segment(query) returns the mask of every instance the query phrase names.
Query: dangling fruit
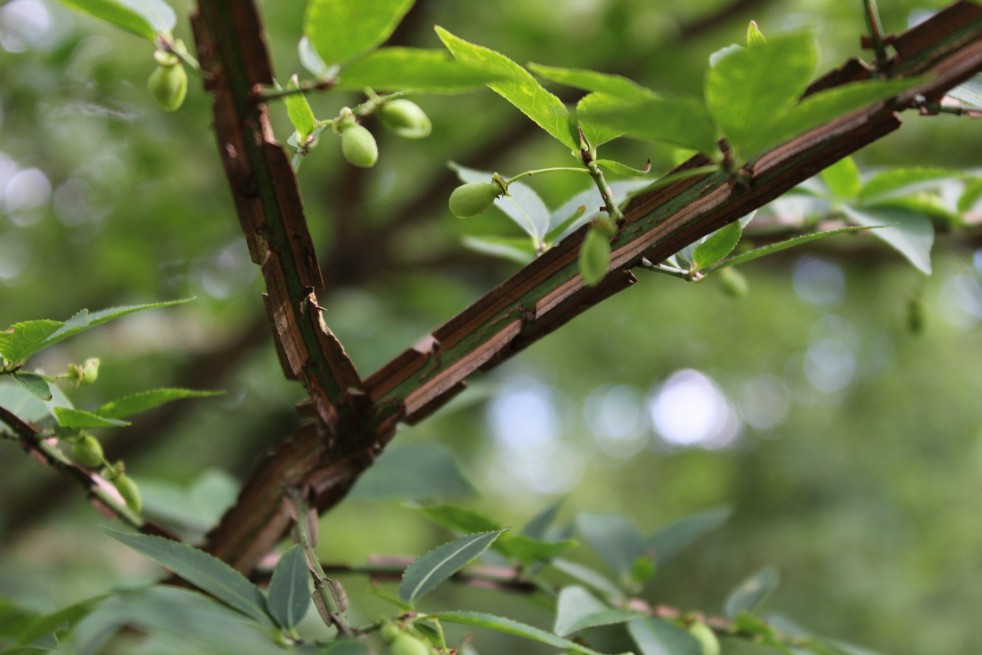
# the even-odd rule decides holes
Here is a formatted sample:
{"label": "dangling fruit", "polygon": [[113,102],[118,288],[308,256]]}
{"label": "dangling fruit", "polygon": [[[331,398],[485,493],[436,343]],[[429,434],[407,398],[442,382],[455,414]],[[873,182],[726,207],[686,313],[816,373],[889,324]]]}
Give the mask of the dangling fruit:
{"label": "dangling fruit", "polygon": [[122,497],[129,509],[136,513],[140,512],[142,508],[142,501],[139,489],[135,482],[131,478],[124,474],[119,474],[113,481],[116,488]]}
{"label": "dangling fruit", "polygon": [[581,246],[578,263],[581,277],[588,286],[594,286],[600,282],[606,274],[611,252],[609,238],[603,228],[595,225],[588,232]]}
{"label": "dangling fruit", "polygon": [[382,122],[386,127],[398,136],[410,139],[418,139],[426,137],[431,133],[432,127],[431,121],[422,109],[413,102],[406,99],[399,98],[385,103],[378,112]]}
{"label": "dangling fruit", "polygon": [[477,182],[468,183],[456,188],[451,194],[449,200],[449,207],[452,214],[459,218],[468,218],[482,213],[491,207],[498,196],[502,195],[502,189],[498,184],[493,182],[488,183]]}
{"label": "dangling fruit", "polygon": [[186,96],[188,83],[187,75],[179,58],[171,54],[158,51],[155,55],[158,66],[149,77],[147,86],[155,100],[164,110],[169,112],[177,110],[183,103]]}
{"label": "dangling fruit", "polygon": [[432,655],[433,651],[425,642],[410,634],[406,633],[402,633],[390,644],[390,651],[391,655]]}
{"label": "dangling fruit", "polygon": [[369,130],[357,123],[348,123],[341,127],[342,152],[346,160],[353,165],[358,167],[367,168],[374,166],[378,158],[378,148],[374,137]]}

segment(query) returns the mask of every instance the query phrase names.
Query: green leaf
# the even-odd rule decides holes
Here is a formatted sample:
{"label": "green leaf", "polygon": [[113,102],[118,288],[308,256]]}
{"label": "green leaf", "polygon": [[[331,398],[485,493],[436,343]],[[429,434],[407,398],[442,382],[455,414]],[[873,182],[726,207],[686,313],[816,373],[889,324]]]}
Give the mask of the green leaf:
{"label": "green leaf", "polygon": [[240,573],[221,560],[201,550],[162,537],[118,532],[110,529],[104,529],[108,535],[171,570],[180,577],[247,616],[264,625],[270,625],[271,621],[266,610],[266,602],[261,590]]}
{"label": "green leaf", "polygon": [[765,148],[788,140],[843,115],[896,95],[921,83],[921,77],[901,80],[879,80],[853,83],[824,90],[805,99],[766,128],[749,135],[746,144],[747,155]]}
{"label": "green leaf", "polygon": [[134,393],[114,400],[104,404],[95,411],[97,415],[107,418],[123,418],[152,409],[164,404],[181,399],[211,397],[224,394],[224,391],[210,391],[173,388],[162,388]]}
{"label": "green leaf", "polygon": [[158,34],[168,37],[176,24],[176,15],[169,5],[161,0],[61,0],[65,5],[103,20],[148,40],[154,43]]}
{"label": "green leaf", "polygon": [[560,591],[557,602],[557,611],[553,631],[560,636],[565,636],[592,627],[622,623],[638,618],[636,613],[615,609],[597,599],[585,589],[579,586],[567,586]]}
{"label": "green leaf", "polygon": [[737,220],[710,234],[706,239],[693,250],[692,258],[696,270],[700,270],[718,262],[731,253],[739,242],[742,236],[742,227]]}
{"label": "green leaf", "polygon": [[321,58],[310,42],[307,36],[302,36],[298,44],[298,57],[302,66],[308,71],[317,77],[323,79],[329,78],[337,71],[337,67],[328,66]]}
{"label": "green leaf", "polygon": [[651,166],[649,161],[644,169],[634,168],[616,160],[604,159],[600,159],[594,162],[605,171],[613,174],[634,176],[645,175],[649,175]]}
{"label": "green leaf", "polygon": [[[588,222],[606,212],[602,209],[603,201],[594,185],[590,187],[572,197],[551,213],[548,233],[546,238],[549,243],[554,243],[575,231]],[[619,206],[623,204],[632,193],[644,188],[650,184],[650,180],[618,180],[609,183],[613,197],[614,203]]]}
{"label": "green leaf", "polygon": [[862,231],[870,228],[853,226],[808,234],[795,237],[779,242],[741,253],[726,259],[714,266],[712,270],[727,266],[734,266],[746,263],[765,256],[814,241],[842,234]]}
{"label": "green leaf", "polygon": [[460,93],[480,88],[489,83],[504,79],[503,75],[477,63],[470,63],[456,60],[444,51],[439,50],[399,47],[387,47],[372,52],[343,67],[335,88],[357,90],[369,87],[379,91],[405,91],[419,93]]}
{"label": "green leaf", "polygon": [[722,648],[722,652],[726,655],[786,655],[787,651],[744,639],[738,638],[724,638],[719,641]]}
{"label": "green leaf", "polygon": [[608,566],[623,579],[629,578],[635,561],[646,553],[647,549],[644,538],[626,517],[617,514],[581,513],[576,519],[577,532],[592,549],[597,552]]}
{"label": "green leaf", "polygon": [[766,43],[766,39],[755,20],[751,20],[748,25],[746,39],[748,47],[754,47]]}
{"label": "green leaf", "polygon": [[601,93],[622,99],[633,100],[641,100],[658,97],[653,91],[625,77],[590,70],[555,67],[529,63],[528,68],[538,76],[551,81],[585,91]]}
{"label": "green leaf", "polygon": [[702,648],[699,642],[686,630],[674,624],[662,619],[654,617],[635,618],[628,625],[628,631],[634,641],[638,646],[642,655],[702,655]]}
{"label": "green leaf", "polygon": [[79,602],[46,615],[40,616],[21,624],[17,635],[16,646],[22,648],[48,638],[52,637],[56,638],[69,631],[79,622],[92,612],[108,597],[102,595]]}
{"label": "green leaf", "polygon": [[725,603],[725,614],[732,619],[742,613],[754,613],[775,590],[779,582],[779,574],[773,568],[765,568],[739,584],[730,594]]}
{"label": "green leaf", "polygon": [[483,236],[468,235],[463,237],[461,245],[472,251],[504,259],[523,265],[530,263],[536,257],[536,248],[534,242],[526,237],[504,237],[483,235]]}
{"label": "green leaf", "polygon": [[466,508],[454,505],[443,504],[441,505],[424,506],[419,508],[424,515],[438,524],[453,531],[466,534],[483,532],[503,531],[502,526],[485,515]]}
{"label": "green leaf", "polygon": [[719,528],[730,516],[732,512],[729,508],[718,508],[685,517],[649,535],[646,540],[648,548],[654,552],[654,557],[659,570],[663,570],[666,565],[680,552],[706,533]]}
{"label": "green leaf", "polygon": [[971,211],[982,196],[982,178],[978,178],[972,180],[967,183],[965,189],[959,199],[957,205],[958,210],[963,213]]}
{"label": "green leaf", "polygon": [[857,195],[859,200],[863,202],[874,202],[898,196],[938,187],[941,182],[964,177],[964,173],[948,169],[923,167],[903,167],[893,168],[875,175],[867,181]]}
{"label": "green leaf", "polygon": [[579,151],[579,140],[571,128],[568,111],[560,99],[542,87],[529,72],[505,56],[487,48],[470,43],[437,26],[436,30],[441,40],[455,58],[466,63],[478,65],[501,75],[505,80],[488,84],[488,87],[503,97],[547,132],[569,148]]}
{"label": "green leaf", "polygon": [[977,109],[982,109],[982,74],[978,74],[958,86],[950,90],[946,94],[947,96]]}
{"label": "green leaf", "polygon": [[496,550],[527,565],[540,562],[547,562],[576,547],[578,543],[574,540],[548,541],[536,539],[520,534],[506,534],[494,545]]}
{"label": "green leaf", "polygon": [[43,348],[45,341],[64,324],[58,321],[42,319],[15,323],[0,333],[0,356],[11,365],[17,365],[22,363],[29,357]]}
{"label": "green leaf", "polygon": [[708,70],[705,81],[705,95],[708,111],[741,159],[754,152],[754,144],[766,140],[774,122],[794,105],[807,87],[816,66],[818,55],[814,39],[810,33],[794,33],[774,37],[751,48],[734,49],[721,58]]}
{"label": "green leaf", "polygon": [[284,553],[273,572],[268,591],[267,601],[269,613],[279,626],[288,629],[297,625],[307,613],[310,602],[310,590],[309,586],[310,576],[303,548],[299,545],[295,545]]}
{"label": "green leaf", "polygon": [[854,199],[859,195],[863,185],[858,167],[851,157],[845,157],[821,172],[820,177],[833,195],[843,199]]}
{"label": "green leaf", "polygon": [[45,339],[38,350],[45,348],[91,328],[132,313],[148,310],[173,306],[190,302],[194,298],[187,298],[178,300],[110,308],[91,313],[84,309],[80,311],[67,321],[62,324],[60,328]]}
{"label": "green leaf", "polygon": [[507,618],[485,613],[460,611],[448,611],[430,614],[441,621],[472,626],[491,630],[520,637],[572,652],[581,655],[600,655],[598,652],[572,641],[557,636],[535,627]]}
{"label": "green leaf", "polygon": [[340,64],[372,49],[384,42],[392,33],[413,4],[415,0],[359,0],[355,2],[348,0],[309,0],[304,21],[304,32],[320,57],[327,65]]}
{"label": "green leaf", "polygon": [[72,408],[72,403],[58,386],[49,386],[53,399],[49,401],[43,401],[28,391],[21,385],[6,379],[6,376],[0,376],[0,405],[14,413],[23,420],[35,422],[54,417],[53,410],[56,407]]}
{"label": "green leaf", "polygon": [[418,558],[406,568],[399,589],[400,598],[410,604],[414,603],[480,555],[505,531],[496,530],[467,535],[442,545]]}
{"label": "green leaf", "polygon": [[550,526],[554,521],[566,498],[560,498],[544,508],[529,520],[521,530],[521,534],[525,535],[534,539],[544,539]]}
{"label": "green leaf", "polygon": [[469,496],[476,494],[475,488],[462,472],[451,451],[437,443],[419,443],[387,449],[358,481],[348,498],[421,498]]}
{"label": "green leaf", "polygon": [[862,207],[843,206],[842,211],[850,222],[866,227],[883,226],[871,233],[876,237],[884,241],[904,256],[919,270],[928,275],[932,274],[930,255],[934,237],[934,231],[931,220],[922,215],[902,208],[882,206]]}
{"label": "green leaf", "polygon": [[596,121],[588,120],[591,111],[602,113],[621,106],[622,101],[614,96],[602,93],[593,92],[588,94],[579,100],[576,106],[576,117],[577,123],[587,142],[594,148],[624,136],[626,130],[605,125],[602,121]]}
{"label": "green leaf", "polygon": [[60,427],[75,429],[86,429],[116,427],[124,427],[130,425],[129,422],[111,418],[104,417],[98,414],[82,410],[59,407],[54,408],[53,413]]}
{"label": "green leaf", "polygon": [[48,401],[52,399],[52,393],[47,380],[43,377],[34,373],[19,371],[13,374],[14,380],[31,393],[38,398],[44,401]]}
{"label": "green leaf", "polygon": [[705,106],[699,100],[684,98],[669,99],[653,98],[637,101],[628,101],[604,94],[596,94],[589,103],[581,101],[577,111],[577,118],[583,125],[596,129],[600,127],[637,139],[656,142],[694,150],[711,155],[716,149],[716,129]]}
{"label": "green leaf", "polygon": [[572,578],[592,588],[610,598],[620,598],[624,595],[622,590],[613,582],[600,573],[589,567],[571,561],[555,559],[550,562],[550,566]]}
{"label": "green leaf", "polygon": [[[298,145],[306,142],[315,129],[316,118],[310,105],[305,95],[300,93],[283,96],[283,100],[291,123],[298,135]],[[298,77],[293,75],[286,88],[293,90],[299,88]]]}

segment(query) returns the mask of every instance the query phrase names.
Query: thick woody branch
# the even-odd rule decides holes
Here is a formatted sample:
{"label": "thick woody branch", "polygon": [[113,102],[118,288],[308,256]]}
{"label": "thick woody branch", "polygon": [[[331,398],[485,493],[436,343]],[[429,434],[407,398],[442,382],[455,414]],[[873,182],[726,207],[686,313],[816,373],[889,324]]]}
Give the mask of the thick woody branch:
{"label": "thick woody branch", "polygon": [[[747,166],[748,178],[739,184],[723,171],[696,177],[637,196],[625,209],[625,226],[612,242],[613,252],[607,275],[597,287],[587,287],[579,276],[576,259],[586,228],[572,235],[364,381],[368,413],[353,412],[338,442],[328,442],[323,433],[332,423],[305,425],[289,440],[259,463],[238,501],[209,536],[207,549],[241,570],[249,571],[286,531],[289,521],[283,498],[290,489],[303,488],[319,509],[327,509],[341,500],[400,422],[419,422],[461,390],[472,372],[493,367],[607,297],[635,283],[631,270],[643,257],[659,262],[693,241],[771,201],[824,168],[900,127],[894,111],[909,106],[917,95],[935,99],[982,68],[982,6],[964,0],[894,40],[897,55],[891,62],[890,73],[895,76],[925,75],[927,81],[901,95],[844,116],[763,154]],[[240,212],[255,253],[262,254],[278,336],[292,351],[285,354],[286,363],[316,390],[308,378],[320,337],[308,338],[302,330],[310,313],[302,287],[291,275],[303,276],[305,270],[283,260],[297,253],[286,242],[276,243],[270,236],[273,220],[260,214],[280,208],[260,204],[254,199],[267,195],[290,199],[291,211],[300,211],[293,174],[261,172],[262,167],[276,168],[286,156],[255,123],[264,121],[263,111],[247,106],[245,115],[225,115],[237,94],[224,89],[226,71],[215,65],[216,125]],[[250,2],[231,3],[233,10],[217,0],[203,1],[196,27],[200,48],[214,48],[213,39],[234,41],[229,57],[246,57],[245,51],[264,51]],[[812,85],[810,92],[871,77],[870,69],[853,60]],[[703,166],[707,160],[697,156],[679,168]],[[286,183],[289,190],[264,189],[264,185]],[[230,145],[234,152],[254,153],[244,158],[227,156]],[[303,220],[298,212],[286,221],[290,226]],[[202,53],[203,61],[214,61],[214,53]]]}

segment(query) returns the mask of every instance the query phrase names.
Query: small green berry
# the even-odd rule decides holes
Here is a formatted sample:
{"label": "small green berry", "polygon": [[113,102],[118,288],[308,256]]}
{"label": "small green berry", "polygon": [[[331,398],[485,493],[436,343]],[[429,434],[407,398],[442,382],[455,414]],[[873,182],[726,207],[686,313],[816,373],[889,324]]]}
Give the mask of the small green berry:
{"label": "small green berry", "polygon": [[402,633],[391,643],[390,648],[391,655],[432,655],[433,651],[427,643],[408,633]]}
{"label": "small green berry", "polygon": [[104,454],[100,443],[96,438],[89,434],[85,434],[72,444],[72,456],[74,460],[83,466],[90,468],[94,468],[102,465],[104,461]]}
{"label": "small green berry", "polygon": [[378,148],[374,137],[369,130],[356,123],[350,123],[341,127],[342,152],[346,160],[353,165],[358,167],[367,168],[374,166],[378,158]]}
{"label": "small green berry", "polygon": [[689,632],[700,644],[702,651],[702,655],[720,655],[721,651],[720,644],[715,634],[711,628],[704,623],[700,622],[694,622],[689,627]]}
{"label": "small green berry", "polygon": [[177,110],[183,103],[186,96],[188,83],[187,74],[178,58],[168,53],[162,53],[158,51],[155,55],[158,66],[149,77],[147,86],[155,100],[164,110],[169,112]]}
{"label": "small green berry", "polygon": [[484,212],[492,206],[496,198],[503,193],[501,187],[496,183],[473,182],[465,184],[456,188],[451,194],[449,200],[449,207],[452,214],[459,218],[468,218]]}
{"label": "small green berry", "polygon": [[89,358],[82,364],[81,371],[80,384],[91,384],[97,381],[99,372],[100,360],[97,358]]}
{"label": "small green berry", "polygon": [[581,246],[578,263],[581,277],[588,286],[594,286],[600,282],[606,274],[610,258],[611,248],[608,236],[603,228],[595,225],[588,232]]}
{"label": "small green berry", "polygon": [[393,643],[397,638],[405,633],[396,623],[386,623],[381,629],[380,633],[382,638],[387,643]]}
{"label": "small green berry", "polygon": [[124,474],[119,474],[113,481],[116,488],[122,497],[129,509],[136,513],[140,512],[142,508],[142,502],[139,488],[131,478]]}
{"label": "small green berry", "polygon": [[732,297],[737,298],[747,295],[749,289],[749,285],[744,275],[739,271],[731,267],[726,267],[718,270],[715,274],[722,289],[726,294]]}
{"label": "small green berry", "polygon": [[431,121],[422,109],[413,102],[406,99],[399,98],[385,103],[379,110],[379,116],[383,124],[390,130],[398,136],[410,139],[418,139],[426,137],[431,133],[432,127]]}

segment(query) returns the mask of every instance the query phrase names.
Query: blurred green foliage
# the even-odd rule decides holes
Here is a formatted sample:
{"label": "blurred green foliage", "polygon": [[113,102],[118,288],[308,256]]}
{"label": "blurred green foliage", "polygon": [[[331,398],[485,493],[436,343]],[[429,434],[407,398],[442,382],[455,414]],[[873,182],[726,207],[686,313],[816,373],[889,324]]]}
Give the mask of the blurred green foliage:
{"label": "blurred green foliage", "polygon": [[[441,442],[456,452],[482,496],[469,502],[504,525],[521,525],[552,499],[565,495],[561,523],[580,510],[624,512],[645,532],[692,512],[728,504],[735,513],[723,529],[684,554],[649,585],[651,601],[721,614],[728,589],[766,565],[780,570],[782,583],[769,605],[813,629],[891,653],[963,654],[982,641],[977,505],[982,492],[982,380],[974,356],[982,347],[982,249],[960,237],[940,235],[930,279],[867,238],[843,238],[747,266],[751,294],[735,301],[715,287],[650,275],[484,378],[434,418],[401,433],[396,443]],[[200,401],[160,428],[161,414],[135,421],[139,433],[106,434],[107,457],[125,452],[134,479],[185,485],[215,466],[241,478],[257,455],[290,432],[303,389],[283,380],[270,339],[262,337],[261,284],[245,250],[209,127],[209,99],[193,76],[187,103],[176,115],[156,110],[144,87],[154,64],[150,46],[46,0],[11,0],[0,9],[0,325],[36,318],[66,319],[78,309],[197,296],[196,303],[108,325],[49,352],[37,363],[51,373],[95,355],[102,360],[99,386],[78,390],[76,404],[92,408],[134,389],[189,384],[228,390],[220,400]],[[336,144],[325,143],[305,162],[299,177],[329,286],[321,294],[327,319],[363,373],[369,373],[517,269],[463,250],[463,231],[512,233],[510,224],[494,212],[463,225],[446,210],[450,160],[504,173],[568,163],[567,153],[547,136],[522,130],[522,117],[489,91],[464,96],[413,98],[433,120],[433,134],[424,142],[401,141],[372,125],[382,153],[372,172],[355,171],[343,164]],[[708,54],[743,37],[750,17],[768,34],[803,25],[817,26],[823,69],[859,52],[863,21],[858,2],[842,0],[752,1],[711,30],[686,31],[733,0],[652,2],[631,0],[507,0],[491,3],[422,0],[395,37],[407,45],[438,47],[433,23],[506,53],[517,61],[621,72],[665,93],[698,94]],[[0,445],[0,595],[46,611],[155,574],[148,564],[101,536],[77,492],[52,497],[55,477],[5,442]],[[354,498],[323,519],[321,554],[330,561],[358,563],[373,554],[418,554],[450,537],[392,499]],[[978,127],[963,119],[908,117],[904,128],[856,157],[863,170],[887,164],[978,167]],[[279,80],[301,69],[295,52],[304,3],[261,2]],[[525,600],[454,587],[435,592],[445,603],[548,622],[546,614]],[[611,145],[611,156],[664,170],[675,155],[668,149],[628,142]],[[892,32],[945,3],[909,0],[882,4],[884,25]],[[554,176],[531,182],[552,208],[583,187],[579,176]],[[383,609],[360,578],[343,579],[364,621]],[[356,95],[312,96],[317,115],[331,115]],[[284,107],[272,107],[280,139],[290,134]],[[377,226],[392,226],[378,243],[356,239]],[[923,312],[923,333],[909,331],[910,311]],[[185,19],[175,33],[191,42]]]}

